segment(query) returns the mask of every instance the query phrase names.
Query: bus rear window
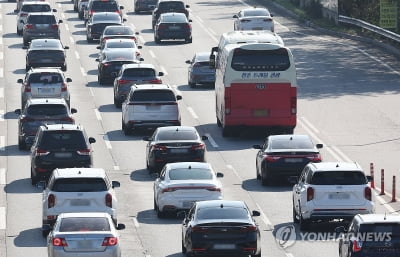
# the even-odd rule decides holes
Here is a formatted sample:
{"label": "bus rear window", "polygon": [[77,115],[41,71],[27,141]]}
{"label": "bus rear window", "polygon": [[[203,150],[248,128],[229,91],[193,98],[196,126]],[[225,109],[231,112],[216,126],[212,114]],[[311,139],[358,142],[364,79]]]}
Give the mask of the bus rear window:
{"label": "bus rear window", "polygon": [[231,68],[237,71],[282,71],[287,70],[290,66],[290,61],[288,53],[285,48],[274,50],[255,50],[235,49],[233,55],[231,64]]}

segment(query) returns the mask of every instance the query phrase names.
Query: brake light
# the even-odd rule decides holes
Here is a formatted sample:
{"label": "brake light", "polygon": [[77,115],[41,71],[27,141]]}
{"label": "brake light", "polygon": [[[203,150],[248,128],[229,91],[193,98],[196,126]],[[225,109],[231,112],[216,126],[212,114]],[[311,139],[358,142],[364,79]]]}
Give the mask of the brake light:
{"label": "brake light", "polygon": [[243,23],[250,22],[250,20],[246,19],[242,19],[241,22]]}
{"label": "brake light", "polygon": [[267,155],[263,158],[267,161],[270,162],[274,162],[280,159],[281,157],[279,156],[275,156]]}
{"label": "brake light", "polygon": [[252,232],[257,231],[257,227],[255,226],[244,226],[246,227],[242,227],[241,230],[242,231]]}
{"label": "brake light", "polygon": [[31,87],[30,83],[25,83],[24,90],[26,92],[31,92]]}
{"label": "brake light", "polygon": [[273,20],[270,18],[265,18],[267,19],[263,19],[263,21],[267,22],[271,22]]}
{"label": "brake light", "polygon": [[130,82],[129,80],[125,80],[121,79],[116,81],[118,82],[116,83],[121,84],[126,84]]}
{"label": "brake light", "polygon": [[34,28],[33,24],[27,24],[23,27],[26,27],[24,28],[28,30],[29,29],[33,29]]}
{"label": "brake light", "polygon": [[306,157],[312,162],[321,162],[322,160],[322,158],[320,154],[315,154],[311,156]]}
{"label": "brake light", "polygon": [[65,239],[64,238],[60,238],[56,237],[57,238],[53,238],[52,241],[53,246],[60,246],[64,247],[68,246],[68,245]]}
{"label": "brake light", "polygon": [[51,152],[41,149],[36,149],[36,155],[39,156],[45,156],[49,154]]}
{"label": "brake light", "polygon": [[24,117],[20,119],[20,122],[27,122],[34,121],[34,119],[25,117]]}
{"label": "brake light", "polygon": [[192,226],[192,232],[207,232],[209,229],[205,227],[194,226],[193,228]]}
{"label": "brake light", "polygon": [[55,196],[54,194],[50,194],[48,197],[48,208],[51,208],[55,206],[55,199],[56,201]]}
{"label": "brake light", "polygon": [[80,149],[82,150],[77,150],[78,155],[86,155],[86,156],[90,155],[91,151],[90,149]]}
{"label": "brake light", "polygon": [[112,208],[112,195],[109,193],[107,193],[105,197],[105,205],[111,208]]}
{"label": "brake light", "polygon": [[159,24],[158,27],[158,29],[163,29],[167,28],[167,25],[165,24]]}
{"label": "brake light", "polygon": [[293,115],[297,113],[297,98],[295,97],[291,97],[291,101],[290,103],[291,107],[290,105],[291,110],[291,114],[293,114]]}
{"label": "brake light", "polygon": [[52,24],[52,29],[58,29],[59,27],[59,25],[57,24]]}
{"label": "brake light", "polygon": [[102,246],[112,246],[117,245],[118,241],[118,238],[116,237],[105,237],[102,243]]}
{"label": "brake light", "polygon": [[191,150],[205,150],[205,144],[201,143],[199,144],[193,145],[191,148]]}
{"label": "brake light", "polygon": [[63,118],[62,121],[73,122],[74,122],[74,119],[71,117],[65,117],[67,118]]}
{"label": "brake light", "polygon": [[160,84],[163,82],[159,79],[156,79],[148,81],[149,83],[156,84]]}
{"label": "brake light", "polygon": [[185,28],[190,30],[191,29],[191,25],[189,24],[185,24]]}
{"label": "brake light", "polygon": [[61,90],[62,92],[66,92],[68,88],[67,89],[67,84],[63,82],[61,86]]}
{"label": "brake light", "polygon": [[371,201],[372,199],[372,192],[370,187],[365,187],[364,192],[364,196],[367,200]]}
{"label": "brake light", "polygon": [[166,147],[162,145],[156,145],[158,144],[152,146],[152,150],[157,151],[155,150],[161,151],[165,151],[168,149]]}
{"label": "brake light", "polygon": [[27,13],[24,13],[20,14],[20,17],[25,17],[29,14]]}
{"label": "brake light", "polygon": [[216,192],[221,192],[221,188],[215,187],[209,187],[207,188],[206,189],[206,190]]}
{"label": "brake light", "polygon": [[312,187],[308,187],[307,190],[307,201],[310,201],[314,199],[314,189]]}
{"label": "brake light", "polygon": [[108,63],[103,63],[103,66],[107,67],[111,65]]}
{"label": "brake light", "polygon": [[107,40],[110,39],[106,37],[102,39],[105,41]]}
{"label": "brake light", "polygon": [[354,240],[356,239],[352,240],[352,248],[353,252],[358,252],[362,250],[362,242],[358,240]]}
{"label": "brake light", "polygon": [[91,9],[88,14],[91,15],[95,14],[94,13],[93,9],[92,11]]}
{"label": "brake light", "polygon": [[168,188],[164,188],[162,191],[162,193],[171,192],[177,191],[176,190],[176,188],[170,187],[166,187]]}

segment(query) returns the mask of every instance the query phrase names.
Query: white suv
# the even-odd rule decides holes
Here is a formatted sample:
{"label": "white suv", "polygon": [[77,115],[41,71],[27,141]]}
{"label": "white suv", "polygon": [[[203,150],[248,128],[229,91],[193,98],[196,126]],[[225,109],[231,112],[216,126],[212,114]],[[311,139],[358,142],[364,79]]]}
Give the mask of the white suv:
{"label": "white suv", "polygon": [[293,221],[300,224],[300,230],[306,230],[311,221],[329,221],[339,219],[351,220],[357,214],[369,214],[375,212],[375,207],[372,190],[368,185],[368,181],[372,180],[370,176],[366,176],[362,169],[357,163],[337,162],[323,162],[319,163],[310,163],[305,166],[299,178],[295,177],[289,177],[290,182],[296,183],[293,188]]}
{"label": "white suv", "polygon": [[42,220],[43,236],[46,236],[46,226],[52,226],[56,220],[58,215],[62,213],[79,212],[105,212],[111,215],[115,224],[117,224],[117,199],[113,188],[121,186],[118,181],[110,181],[105,171],[100,168],[65,168],[54,170],[47,186],[43,192],[42,197],[42,206],[43,212]]}

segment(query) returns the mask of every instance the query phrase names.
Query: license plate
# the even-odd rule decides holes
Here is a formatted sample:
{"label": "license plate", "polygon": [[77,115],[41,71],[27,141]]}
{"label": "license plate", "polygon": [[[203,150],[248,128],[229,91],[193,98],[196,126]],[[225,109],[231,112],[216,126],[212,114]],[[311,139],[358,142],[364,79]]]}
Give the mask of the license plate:
{"label": "license plate", "polygon": [[349,199],[350,197],[350,195],[346,193],[332,193],[330,194],[329,195],[329,199]]}
{"label": "license plate", "polygon": [[181,27],[177,26],[169,26],[169,29],[172,30],[177,30]]}
{"label": "license plate", "polygon": [[54,93],[54,88],[38,88],[38,92],[41,94],[50,94]]}
{"label": "license plate", "polygon": [[170,152],[173,153],[186,153],[189,151],[187,149],[183,149],[180,148],[176,149],[170,149]]}
{"label": "license plate", "polygon": [[75,200],[71,200],[71,206],[88,206],[90,204],[89,200],[77,199],[73,199]]}
{"label": "license plate", "polygon": [[91,241],[87,240],[81,240],[79,241],[78,242],[78,248],[82,249],[91,248],[92,246],[92,245]]}
{"label": "license plate", "polygon": [[43,63],[47,63],[52,62],[52,59],[41,59],[42,64]]}
{"label": "license plate", "polygon": [[254,27],[253,30],[263,30],[263,28],[261,27]]}
{"label": "license plate", "polygon": [[285,158],[284,161],[288,163],[299,163],[303,161],[302,158]]}
{"label": "license plate", "polygon": [[146,109],[149,110],[159,110],[161,107],[158,105],[146,105]]}
{"label": "license plate", "polygon": [[235,246],[235,244],[216,244],[212,247],[215,249],[220,250],[228,250],[237,248]]}
{"label": "license plate", "polygon": [[66,152],[62,152],[58,153],[55,153],[54,156],[58,158],[68,158],[72,157],[72,153]]}
{"label": "license plate", "polygon": [[187,201],[183,202],[183,208],[191,208],[194,203],[193,201]]}
{"label": "license plate", "polygon": [[258,109],[253,111],[253,116],[258,117],[263,117],[268,115],[268,110],[264,109]]}

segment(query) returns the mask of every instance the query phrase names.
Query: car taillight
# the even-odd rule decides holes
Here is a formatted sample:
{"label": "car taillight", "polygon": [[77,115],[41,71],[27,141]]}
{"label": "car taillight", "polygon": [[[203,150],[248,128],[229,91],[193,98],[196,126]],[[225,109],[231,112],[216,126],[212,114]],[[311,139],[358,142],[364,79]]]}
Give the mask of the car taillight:
{"label": "car taillight", "polygon": [[80,149],[82,150],[77,150],[77,154],[80,155],[86,155],[86,156],[90,155],[91,151],[90,149]]}
{"label": "car taillight", "polygon": [[263,21],[267,22],[271,22],[273,20],[270,18],[265,18],[267,19],[263,19]]}
{"label": "car taillight", "polygon": [[121,79],[117,80],[117,83],[120,84],[126,84],[130,82],[130,80],[126,80]]}
{"label": "car taillight", "polygon": [[45,156],[49,154],[51,152],[41,149],[36,149],[36,155],[39,156]]}
{"label": "car taillight", "polygon": [[58,29],[59,27],[59,25],[57,24],[52,24],[51,28],[52,26],[52,29]]}
{"label": "car taillight", "polygon": [[152,150],[165,151],[167,150],[166,146],[160,145],[156,145],[158,144],[152,146]]}
{"label": "car taillight", "polygon": [[243,23],[250,22],[250,20],[246,19],[242,19],[241,22]]}
{"label": "car taillight", "polygon": [[190,30],[191,29],[191,25],[189,24],[185,24],[185,28]]}
{"label": "car taillight", "polygon": [[297,98],[295,97],[291,97],[291,101],[290,103],[291,107],[290,105],[291,110],[291,114],[293,114],[293,115],[297,113]]}
{"label": "car taillight", "polygon": [[105,237],[102,243],[102,246],[112,246],[117,245],[118,241],[118,238],[116,237]]}
{"label": "car taillight", "polygon": [[52,241],[53,246],[60,246],[64,247],[68,246],[68,245],[65,239],[64,238],[60,238],[56,237],[57,238],[53,238]]}
{"label": "car taillight", "polygon": [[263,158],[267,161],[270,162],[274,162],[280,159],[281,157],[279,156],[267,155]]}
{"label": "car taillight", "polygon": [[367,200],[371,201],[372,199],[372,192],[370,187],[365,187],[364,191],[364,195]]}
{"label": "car taillight", "polygon": [[111,208],[112,208],[112,195],[109,193],[107,193],[105,197],[105,205]]}
{"label": "car taillight", "polygon": [[107,40],[110,39],[106,37],[102,39],[105,41]]}
{"label": "car taillight", "polygon": [[159,24],[158,27],[158,29],[163,29],[167,28],[167,25],[165,24]]}
{"label": "car taillight", "polygon": [[20,14],[20,17],[25,17],[29,14],[27,13],[24,13]]}
{"label": "car taillight", "polygon": [[257,227],[255,226],[244,226],[246,227],[242,227],[241,230],[242,231],[246,231],[250,232],[257,231]]}
{"label": "car taillight", "polygon": [[322,158],[320,154],[315,154],[311,156],[306,157],[312,162],[321,162],[322,160]]}
{"label": "car taillight", "polygon": [[136,51],[135,55],[138,56],[140,56],[142,54],[138,51]]}
{"label": "car taillight", "polygon": [[67,118],[63,118],[62,121],[73,122],[74,122],[74,119],[71,117],[65,117]]}
{"label": "car taillight", "polygon": [[352,248],[353,252],[358,252],[362,250],[362,242],[358,240],[354,240],[356,239],[352,240]]}
{"label": "car taillight", "polygon": [[62,92],[66,92],[68,88],[67,89],[67,84],[63,82],[61,86],[61,90]]}
{"label": "car taillight", "polygon": [[103,66],[107,67],[111,65],[108,63],[103,63]]}
{"label": "car taillight", "polygon": [[33,29],[34,28],[33,24],[27,24],[23,27],[25,27],[25,29]]}
{"label": "car taillight", "polygon": [[196,63],[192,66],[195,67],[201,67],[202,66],[201,63]]}
{"label": "car taillight", "polygon": [[31,87],[30,83],[26,83],[24,87],[24,91],[27,92],[31,92]]}
{"label": "car taillight", "polygon": [[231,113],[231,99],[230,97],[225,95],[224,99],[225,103],[225,113],[226,115],[230,115]]}
{"label": "car taillight", "polygon": [[307,190],[307,201],[310,201],[314,199],[314,189],[312,187],[308,187]]}
{"label": "car taillight", "polygon": [[206,190],[211,191],[217,192],[221,192],[221,188],[217,187],[207,187]]}
{"label": "car taillight", "polygon": [[24,117],[20,119],[20,122],[27,122],[34,121],[34,119],[25,117]]}
{"label": "car taillight", "polygon": [[195,226],[193,227],[192,228],[192,232],[207,232],[209,229],[205,227]]}
{"label": "car taillight", "polygon": [[191,150],[204,150],[205,148],[205,144],[201,143],[199,144],[193,145],[191,148]]}
{"label": "car taillight", "polygon": [[94,11],[92,10],[88,12],[89,15],[93,15],[94,13]]}
{"label": "car taillight", "polygon": [[148,81],[149,83],[154,84],[160,84],[163,82],[159,79],[156,79]]}
{"label": "car taillight", "polygon": [[171,192],[177,191],[176,190],[176,188],[170,187],[166,187],[168,188],[164,188],[162,191],[162,193]]}
{"label": "car taillight", "polygon": [[48,208],[51,208],[55,206],[55,201],[56,199],[54,194],[50,194],[48,197]]}

